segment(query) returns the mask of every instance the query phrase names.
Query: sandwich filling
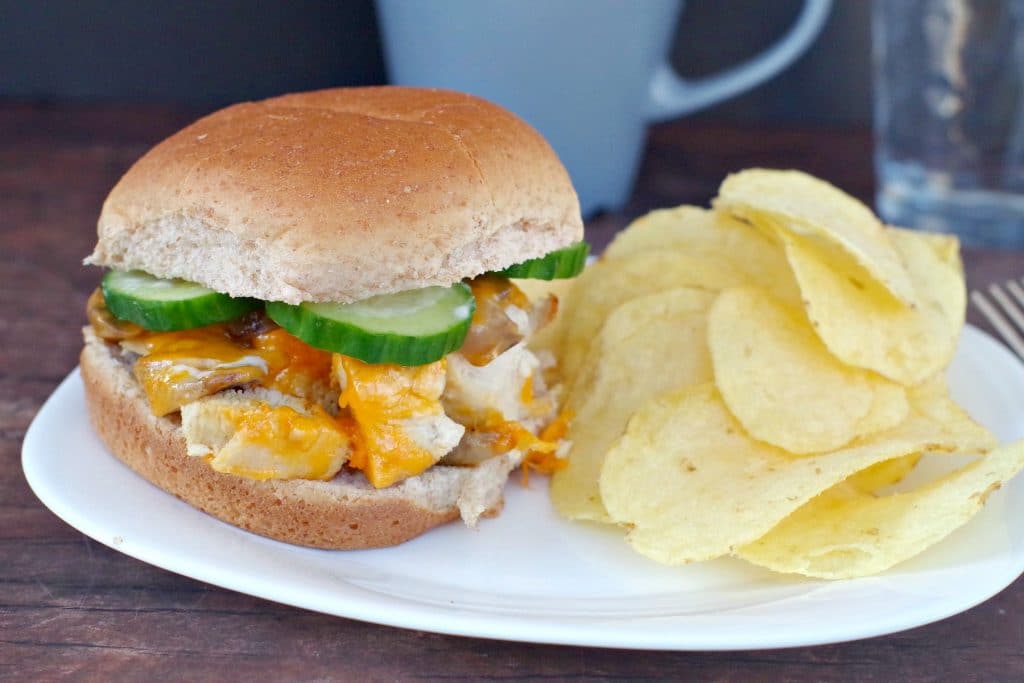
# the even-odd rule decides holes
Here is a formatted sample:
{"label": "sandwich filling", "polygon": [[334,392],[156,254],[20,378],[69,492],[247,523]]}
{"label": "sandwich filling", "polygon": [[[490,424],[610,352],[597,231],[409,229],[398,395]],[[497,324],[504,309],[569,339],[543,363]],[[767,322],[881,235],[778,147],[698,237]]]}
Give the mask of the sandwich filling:
{"label": "sandwich filling", "polygon": [[527,469],[551,472],[564,466],[566,417],[558,415],[558,390],[553,358],[527,348],[527,339],[555,316],[558,301],[552,296],[532,303],[509,278],[489,273],[468,282],[476,306],[462,346],[438,360],[417,365],[366,362],[352,356],[316,348],[283,329],[259,307],[229,321],[176,331],[152,331],[112,315],[99,288],[88,301],[87,315],[97,336],[120,347],[156,416],[179,414],[189,456],[203,458],[216,471],[247,478],[329,480],[345,467],[360,470],[374,487],[385,488],[439,464],[474,467],[507,453]]}

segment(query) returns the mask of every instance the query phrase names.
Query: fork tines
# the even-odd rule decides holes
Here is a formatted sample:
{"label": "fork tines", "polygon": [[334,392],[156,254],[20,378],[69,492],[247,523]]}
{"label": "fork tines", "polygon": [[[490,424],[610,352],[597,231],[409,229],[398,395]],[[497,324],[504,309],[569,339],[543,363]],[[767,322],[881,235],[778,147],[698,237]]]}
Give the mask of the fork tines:
{"label": "fork tines", "polygon": [[1020,356],[1024,358],[1024,308],[1024,288],[1020,285],[1022,281],[1011,280],[1005,283],[1005,289],[998,284],[991,284],[988,289],[994,303],[980,291],[971,291],[971,300],[978,309],[996,330],[1007,344]]}

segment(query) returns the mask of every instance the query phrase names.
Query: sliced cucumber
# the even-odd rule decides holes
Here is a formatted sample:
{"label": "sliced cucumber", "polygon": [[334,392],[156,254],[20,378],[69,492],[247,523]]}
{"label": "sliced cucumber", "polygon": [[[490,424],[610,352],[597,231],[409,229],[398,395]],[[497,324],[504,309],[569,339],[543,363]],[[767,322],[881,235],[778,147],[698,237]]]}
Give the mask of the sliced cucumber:
{"label": "sliced cucumber", "polygon": [[537,279],[547,280],[576,277],[584,268],[589,250],[589,246],[584,240],[573,245],[549,253],[542,257],[528,260],[501,270],[499,274],[512,278]]}
{"label": "sliced cucumber", "polygon": [[235,319],[260,305],[259,301],[252,299],[234,298],[194,283],[182,280],[161,279],[141,271],[122,271],[112,270],[104,276],[101,285],[107,308],[115,317],[133,322],[148,330],[161,331],[170,331],[194,328]]}
{"label": "sliced cucumber", "polygon": [[353,357],[371,364],[389,363],[407,366],[422,365],[436,361],[462,346],[470,326],[475,308],[475,302],[470,288],[461,282],[449,287],[438,286],[379,296],[348,304],[322,303],[304,303],[296,306],[272,301],[266,304],[267,314],[284,329],[312,346]]}

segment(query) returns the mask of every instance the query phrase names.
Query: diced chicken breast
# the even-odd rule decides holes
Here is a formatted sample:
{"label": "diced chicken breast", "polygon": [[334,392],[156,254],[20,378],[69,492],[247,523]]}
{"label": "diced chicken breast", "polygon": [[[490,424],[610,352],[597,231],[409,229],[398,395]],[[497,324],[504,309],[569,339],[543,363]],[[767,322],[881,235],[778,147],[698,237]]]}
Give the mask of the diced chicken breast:
{"label": "diced chicken breast", "polygon": [[271,390],[255,389],[242,392],[224,392],[182,406],[182,426],[189,456],[210,457],[210,464],[215,470],[255,479],[330,479],[339,471],[349,455],[349,440],[335,420],[317,405]]}
{"label": "diced chicken breast", "polygon": [[523,390],[540,365],[538,359],[522,342],[506,351],[484,366],[475,366],[458,353],[448,356],[447,381],[442,399],[447,413],[463,424],[472,424],[490,419],[495,413],[507,421],[521,421],[532,417],[531,408],[524,399],[532,397],[532,389]]}
{"label": "diced chicken breast", "polygon": [[462,438],[466,428],[443,414],[404,419],[400,421],[401,428],[417,446],[427,451],[438,460],[455,448]]}

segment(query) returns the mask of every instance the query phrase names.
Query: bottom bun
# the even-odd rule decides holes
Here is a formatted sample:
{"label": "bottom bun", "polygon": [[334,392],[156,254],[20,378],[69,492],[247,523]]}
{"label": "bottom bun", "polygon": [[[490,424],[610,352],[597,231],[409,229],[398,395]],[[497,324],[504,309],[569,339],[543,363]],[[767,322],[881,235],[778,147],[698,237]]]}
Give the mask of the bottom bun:
{"label": "bottom bun", "polygon": [[345,469],[330,481],[294,480],[257,481],[214,471],[203,458],[188,456],[178,417],[154,417],[143,392],[116,344],[105,343],[86,328],[81,367],[90,419],[97,433],[113,454],[148,481],[214,517],[260,535],[289,543],[325,549],[365,549],[399,544],[460,516],[472,526],[479,517],[495,515],[503,503],[503,489],[509,472],[519,463],[512,453],[496,457],[476,467],[434,466],[422,474],[385,489],[374,489],[360,473]]}

